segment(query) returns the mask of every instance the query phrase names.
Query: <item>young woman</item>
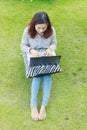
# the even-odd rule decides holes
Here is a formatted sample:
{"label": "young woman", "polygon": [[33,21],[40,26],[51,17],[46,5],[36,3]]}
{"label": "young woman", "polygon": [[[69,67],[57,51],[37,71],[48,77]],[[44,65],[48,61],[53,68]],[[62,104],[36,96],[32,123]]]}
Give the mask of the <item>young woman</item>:
{"label": "young woman", "polygon": [[[21,45],[21,49],[24,54],[23,57],[24,57],[24,61],[26,66],[26,74],[27,72],[27,66],[29,63],[29,57],[35,57],[46,56],[50,56],[55,55],[56,43],[56,35],[54,27],[52,27],[50,20],[46,12],[37,12],[33,17],[29,24],[25,29],[23,35]],[[46,117],[46,107],[48,103],[50,94],[51,86],[51,75],[46,75],[42,76],[34,77],[32,81],[31,90],[31,118],[34,120],[44,120]],[[43,79],[43,97],[41,106],[40,111],[41,112],[38,112],[37,107],[37,97],[40,85],[40,84]]]}

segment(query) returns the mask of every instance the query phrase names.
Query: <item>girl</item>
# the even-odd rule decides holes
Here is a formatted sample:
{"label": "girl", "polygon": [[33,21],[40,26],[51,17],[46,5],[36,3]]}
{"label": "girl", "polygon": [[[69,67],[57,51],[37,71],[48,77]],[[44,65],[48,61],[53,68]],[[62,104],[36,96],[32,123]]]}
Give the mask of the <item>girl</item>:
{"label": "girl", "polygon": [[[55,55],[56,43],[56,35],[54,27],[52,27],[50,20],[46,12],[37,12],[33,17],[29,24],[25,29],[23,35],[21,45],[21,49],[23,53],[24,60],[26,67],[26,74],[27,72],[27,67],[29,63],[29,58],[32,57],[49,56]],[[32,81],[31,90],[31,118],[34,120],[44,120],[46,117],[46,107],[48,103],[50,94],[51,86],[51,75],[46,75],[42,76],[34,77]],[[41,112],[38,112],[37,107],[37,99],[38,91],[40,86],[40,82],[42,81],[43,78],[43,97],[41,106],[40,111]]]}

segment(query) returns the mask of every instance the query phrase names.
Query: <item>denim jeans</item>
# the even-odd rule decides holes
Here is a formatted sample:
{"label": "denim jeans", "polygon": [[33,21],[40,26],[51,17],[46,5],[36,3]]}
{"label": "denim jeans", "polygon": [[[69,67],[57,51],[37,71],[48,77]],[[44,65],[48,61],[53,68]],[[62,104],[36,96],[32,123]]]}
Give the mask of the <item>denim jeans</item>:
{"label": "denim jeans", "polygon": [[43,94],[42,105],[47,106],[50,94],[51,86],[51,75],[43,75],[45,76],[34,77],[32,81],[31,92],[31,106],[35,107],[34,106],[36,107],[37,105],[37,97],[40,86],[40,84],[43,78]]}

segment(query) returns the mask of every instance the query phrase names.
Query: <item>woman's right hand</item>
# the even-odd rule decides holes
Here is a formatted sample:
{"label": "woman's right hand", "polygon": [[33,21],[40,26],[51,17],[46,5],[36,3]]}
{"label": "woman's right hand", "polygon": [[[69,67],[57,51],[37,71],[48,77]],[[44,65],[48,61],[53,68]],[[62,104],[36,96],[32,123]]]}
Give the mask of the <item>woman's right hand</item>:
{"label": "woman's right hand", "polygon": [[33,50],[35,49],[30,49],[30,53],[31,53],[33,57],[39,57],[40,56],[38,52],[39,51]]}

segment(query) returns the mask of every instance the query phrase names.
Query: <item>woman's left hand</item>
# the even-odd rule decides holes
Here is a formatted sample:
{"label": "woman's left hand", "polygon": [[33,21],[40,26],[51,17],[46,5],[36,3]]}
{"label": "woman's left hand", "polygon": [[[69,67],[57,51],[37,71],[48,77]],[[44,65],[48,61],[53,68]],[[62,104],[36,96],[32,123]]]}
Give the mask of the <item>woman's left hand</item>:
{"label": "woman's left hand", "polygon": [[52,56],[52,49],[48,48],[45,53],[46,56]]}

